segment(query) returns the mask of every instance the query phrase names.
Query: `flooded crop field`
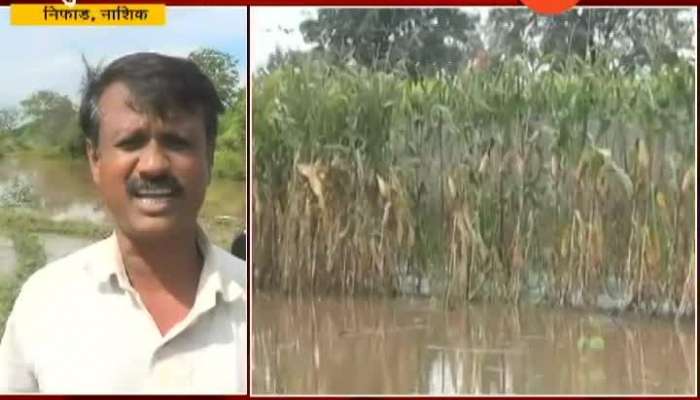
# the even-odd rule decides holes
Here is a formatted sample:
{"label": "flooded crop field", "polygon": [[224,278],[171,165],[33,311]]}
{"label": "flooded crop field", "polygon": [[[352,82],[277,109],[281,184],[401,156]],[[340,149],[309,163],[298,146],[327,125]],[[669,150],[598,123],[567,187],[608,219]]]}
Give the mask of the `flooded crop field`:
{"label": "flooded crop field", "polygon": [[[98,195],[90,176],[89,166],[86,161],[44,158],[35,156],[4,157],[0,162],[0,185],[6,185],[14,179],[18,179],[28,182],[38,199],[37,207],[48,211],[54,220],[84,220],[96,223],[107,223],[107,214],[100,204]],[[242,222],[245,221],[245,182],[215,179],[210,184],[202,211],[202,216],[211,218],[224,217],[232,218]]]}
{"label": "flooded crop field", "polygon": [[695,392],[696,362],[695,331],[692,321],[684,322],[631,315],[616,315],[579,311],[564,311],[545,308],[490,305],[471,305],[445,312],[427,300],[366,298],[348,299],[291,300],[284,296],[257,294],[253,302],[253,372],[253,393],[260,394],[442,394],[682,394]]}
{"label": "flooded crop field", "polygon": [[[101,203],[90,176],[88,163],[83,160],[72,160],[25,155],[13,155],[0,158],[0,333],[4,330],[4,323],[14,302],[14,297],[28,276],[49,262],[54,261],[109,235],[112,229],[110,218]],[[212,179],[201,212],[199,221],[213,243],[226,248],[230,246],[233,235],[245,226],[245,183],[223,179]]]}

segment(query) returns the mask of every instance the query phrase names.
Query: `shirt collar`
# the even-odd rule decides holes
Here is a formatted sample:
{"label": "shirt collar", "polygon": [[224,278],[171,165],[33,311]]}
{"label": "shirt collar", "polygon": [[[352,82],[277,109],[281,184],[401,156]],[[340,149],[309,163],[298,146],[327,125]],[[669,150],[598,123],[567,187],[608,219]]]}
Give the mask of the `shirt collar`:
{"label": "shirt collar", "polygon": [[[204,260],[197,291],[195,306],[201,301],[203,307],[214,306],[217,294],[221,294],[223,300],[230,303],[240,297],[245,301],[246,299],[245,290],[236,279],[234,269],[227,265],[229,261],[228,254],[212,245],[204,231],[198,226],[197,233],[197,244]],[[101,285],[116,285],[123,290],[132,290],[124,266],[115,231],[110,236],[94,246],[95,252],[89,255],[86,265],[89,273],[96,278]]]}
{"label": "shirt collar", "polygon": [[200,277],[198,291],[198,299],[202,293],[206,299],[215,300],[215,296],[220,293],[224,301],[231,302],[240,297],[245,301],[245,290],[237,280],[234,273],[236,271],[229,265],[232,258],[229,254],[211,244],[207,236],[202,229],[198,226],[197,245],[204,259],[204,263]]}

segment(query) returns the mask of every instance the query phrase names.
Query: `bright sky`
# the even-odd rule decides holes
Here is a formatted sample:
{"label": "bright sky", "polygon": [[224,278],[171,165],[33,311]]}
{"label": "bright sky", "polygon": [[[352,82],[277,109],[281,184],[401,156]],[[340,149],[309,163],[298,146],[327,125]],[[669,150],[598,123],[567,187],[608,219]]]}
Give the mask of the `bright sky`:
{"label": "bright sky", "polygon": [[[264,66],[268,58],[277,47],[283,50],[290,50],[308,49],[314,46],[305,43],[299,30],[299,24],[305,19],[316,17],[318,7],[252,7],[251,12],[251,68],[253,72]],[[492,7],[460,7],[464,12],[480,14],[481,23],[485,23],[488,13]]]}
{"label": "bright sky", "polygon": [[[269,56],[274,52],[275,48],[286,50],[293,49],[308,49],[314,46],[305,43],[299,30],[299,24],[304,20],[312,17],[316,17],[318,8],[314,7],[252,7],[251,12],[251,68],[253,72],[265,65]],[[476,12],[481,14],[482,22],[491,7],[460,7],[465,11],[472,13]]]}
{"label": "bright sky", "polygon": [[238,62],[241,81],[245,82],[246,73],[247,33],[245,7],[218,7],[172,7],[168,9],[167,25],[158,27],[30,27],[9,25],[9,7],[0,7],[0,42],[2,46],[0,68],[0,108],[14,106],[37,90],[47,89],[68,95],[77,103],[83,71],[82,53],[93,66],[101,61],[107,63],[124,54],[139,51],[155,51],[170,55],[185,56],[193,50],[203,47],[213,48],[231,54]]}
{"label": "bright sky", "polygon": [[314,7],[252,7],[251,12],[251,68],[253,72],[264,65],[271,54],[278,48],[282,50],[291,50],[308,49],[314,46],[305,43],[299,30],[299,25],[303,20],[316,17],[318,8]]}

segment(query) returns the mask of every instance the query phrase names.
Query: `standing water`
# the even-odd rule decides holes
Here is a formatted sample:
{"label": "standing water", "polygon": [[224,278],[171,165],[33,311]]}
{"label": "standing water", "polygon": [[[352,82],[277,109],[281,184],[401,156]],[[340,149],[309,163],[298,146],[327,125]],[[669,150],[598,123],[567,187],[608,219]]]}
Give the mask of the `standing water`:
{"label": "standing water", "polygon": [[[109,223],[107,214],[100,202],[98,193],[92,181],[88,163],[84,160],[70,160],[59,158],[48,158],[30,155],[16,156],[0,157],[0,189],[19,178],[29,186],[38,203],[30,208],[46,214],[54,221],[86,221],[98,224]],[[241,223],[245,221],[245,182],[237,182],[220,179],[213,179],[208,188],[206,197],[201,212],[201,216],[213,221],[221,219],[225,221],[233,220]],[[97,238],[83,238],[51,233],[39,233],[48,261],[53,261],[93,242]],[[0,228],[0,282],[12,276],[17,264],[17,255],[8,234]],[[234,232],[229,232],[223,240],[228,241]],[[227,248],[230,242],[216,243]]]}
{"label": "standing water", "polygon": [[[50,212],[55,220],[86,220],[98,223],[105,222],[106,215],[99,201],[99,196],[92,181],[88,163],[84,160],[71,160],[33,156],[8,156],[0,159],[0,185],[18,176],[22,176],[31,183],[33,189],[40,199],[40,207]],[[241,221],[245,221],[245,182],[236,182],[229,180],[213,179],[209,186],[201,214],[207,217],[228,216]]]}
{"label": "standing water", "polygon": [[660,394],[694,393],[696,370],[695,330],[692,323],[677,323],[634,316],[617,317],[594,313],[493,305],[475,305],[452,311],[443,311],[424,300],[398,299],[345,299],[299,300],[273,295],[257,294],[252,302],[253,392],[257,394],[273,393],[288,394],[315,393],[330,394]]}

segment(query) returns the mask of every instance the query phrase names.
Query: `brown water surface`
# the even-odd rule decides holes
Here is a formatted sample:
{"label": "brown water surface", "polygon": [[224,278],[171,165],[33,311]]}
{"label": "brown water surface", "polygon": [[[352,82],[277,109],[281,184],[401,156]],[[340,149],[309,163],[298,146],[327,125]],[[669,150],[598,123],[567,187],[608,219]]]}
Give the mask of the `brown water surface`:
{"label": "brown water surface", "polygon": [[694,393],[696,370],[695,330],[693,324],[635,316],[618,317],[579,311],[560,311],[542,308],[487,305],[476,305],[453,311],[442,311],[426,300],[344,299],[292,300],[276,295],[256,294],[253,301],[252,323],[253,335],[253,393],[402,394],[565,394]]}
{"label": "brown water surface", "polygon": [[[0,184],[22,175],[28,179],[40,200],[41,208],[50,212],[54,219],[87,220],[94,222],[104,222],[107,217],[100,203],[99,196],[90,176],[89,167],[86,160],[68,160],[61,158],[51,158],[28,155],[29,156],[6,156],[0,160]],[[208,188],[201,215],[210,218],[233,218],[241,224],[245,224],[245,183],[222,179],[213,179]]]}
{"label": "brown water surface", "polygon": [[[69,160],[61,158],[50,158],[31,155],[13,155],[0,158],[0,187],[19,176],[29,182],[39,204],[34,208],[49,215],[52,220],[88,221],[100,224],[109,223],[109,217],[100,200],[99,195],[92,181],[87,160]],[[200,215],[200,220],[214,243],[229,248],[233,234],[245,225],[246,196],[245,183],[221,179],[213,179],[210,183]],[[54,260],[70,253],[94,241],[94,239],[73,237],[65,235],[42,233],[41,236],[48,261]],[[14,272],[18,260],[11,240],[0,226],[0,280],[5,279]]]}

